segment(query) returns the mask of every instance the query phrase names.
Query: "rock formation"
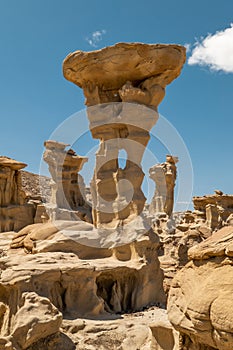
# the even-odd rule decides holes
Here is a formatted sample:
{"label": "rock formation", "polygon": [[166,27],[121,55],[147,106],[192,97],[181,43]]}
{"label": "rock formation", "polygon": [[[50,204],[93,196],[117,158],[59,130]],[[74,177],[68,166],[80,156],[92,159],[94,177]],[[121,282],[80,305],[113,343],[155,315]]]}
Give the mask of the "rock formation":
{"label": "rock formation", "polygon": [[222,191],[216,190],[214,195],[208,195],[201,197],[194,197],[193,201],[195,209],[203,213],[206,220],[207,226],[212,230],[218,229],[222,227],[226,223],[228,218],[233,212],[233,195],[222,194],[224,193]]}
{"label": "rock formation", "polygon": [[13,231],[17,231],[23,227],[33,223],[33,218],[35,213],[35,209],[33,205],[27,203],[26,195],[22,188],[21,175],[20,170],[24,168],[27,165],[7,157],[1,156],[0,159],[0,232]]}
{"label": "rock formation", "polygon": [[[233,213],[229,215],[231,211],[231,195],[218,194],[213,196],[209,195],[201,197],[194,197],[193,199],[195,210],[191,211],[189,210],[183,213],[173,213],[173,216],[169,218],[167,214],[163,213],[156,213],[152,216],[152,225],[154,232],[158,235],[160,239],[159,258],[161,267],[164,273],[164,289],[167,295],[168,294],[172,281],[177,272],[187,264],[189,260],[189,249],[210,238],[216,229],[215,225],[210,225],[209,214],[208,210],[210,205],[217,209],[216,221],[215,221],[218,227],[233,225]],[[213,205],[214,201],[218,201],[218,205]],[[225,220],[219,220],[219,213],[221,214],[221,218]],[[211,221],[213,224],[213,215]],[[146,215],[149,215],[148,211]]]}
{"label": "rock formation", "polygon": [[[76,317],[85,316],[100,316],[109,313],[122,313],[128,310],[138,310],[151,303],[164,303],[164,293],[162,287],[162,275],[156,253],[159,242],[157,236],[151,232],[140,240],[127,245],[110,248],[98,248],[91,244],[92,239],[94,243],[99,237],[91,237],[88,245],[79,243],[75,238],[82,230],[86,235],[86,242],[93,233],[91,224],[58,221],[60,222],[32,225],[25,228],[15,236],[11,245],[14,249],[22,247],[33,254],[20,254],[21,265],[25,272],[25,277],[29,272],[33,261],[35,273],[31,273],[27,283],[31,290],[40,291],[40,295],[49,298],[54,305],[64,314],[69,314]],[[16,250],[12,250],[13,255],[5,259],[6,276],[18,263],[15,254]],[[21,271],[15,271],[15,286],[20,294],[24,287],[24,283],[20,281]],[[1,282],[8,288],[3,276]],[[88,294],[88,303],[83,302]],[[38,284],[35,290],[35,280]],[[53,267],[48,268],[52,262]],[[66,230],[66,235],[61,234]]]}
{"label": "rock formation", "polygon": [[203,242],[189,250],[189,257],[191,260],[174,278],[170,291],[168,303],[168,315],[171,322],[181,335],[180,350],[203,350],[201,349],[211,350],[215,349],[222,350],[231,350],[233,342],[233,331],[232,327],[233,321],[232,307],[233,309],[232,299],[233,287],[232,283],[233,275],[232,265],[233,249],[233,230],[232,225],[221,229]]}
{"label": "rock formation", "polygon": [[[51,207],[52,205],[52,212],[53,218],[58,218],[59,214],[62,216],[61,211],[63,209],[76,212],[78,216],[87,221],[91,222],[90,211],[86,203],[85,192],[85,185],[82,177],[79,173],[87,159],[87,158],[79,156],[70,148],[67,152],[65,148],[70,145],[50,140],[44,143],[46,149],[43,156],[44,160],[49,166],[49,170],[52,177],[52,191],[50,202]],[[63,212],[63,219],[64,217],[64,210]]]}
{"label": "rock formation", "polygon": [[[156,165],[150,169],[150,175],[156,185],[155,194],[150,207],[144,206],[145,198],[141,188],[144,175],[141,165],[141,159],[150,137],[149,132],[158,119],[157,107],[164,97],[166,85],[170,83],[179,75],[185,59],[184,47],[173,45],[120,44],[88,53],[78,51],[65,58],[63,69],[65,77],[82,88],[86,97],[87,112],[93,137],[100,140],[100,148],[96,155],[96,165],[90,189],[85,189],[83,180],[79,173],[86,159],[77,155],[73,150],[66,150],[67,144],[50,140],[45,142],[44,160],[48,164],[52,179],[51,199],[48,178],[41,178],[41,187],[45,187],[45,191],[38,190],[38,177],[31,174],[22,174],[21,169],[26,165],[5,157],[0,157],[0,222],[3,233],[0,242],[0,349],[11,350],[91,350],[95,349],[148,350],[232,350],[233,338],[232,294],[233,236],[233,197],[218,190],[212,196],[194,197],[194,211],[189,210],[184,213],[173,213],[174,189],[176,178],[176,157],[169,155],[164,163]],[[128,156],[124,170],[119,166],[119,152],[122,148],[126,151]],[[93,225],[86,201],[85,192],[93,203]],[[165,311],[168,296],[168,307],[169,321]]]}
{"label": "rock formation", "polygon": [[[1,302],[1,312],[0,317],[1,321],[0,340],[0,349],[27,349],[41,339],[41,334],[45,338],[58,333],[62,322],[62,314],[52,304],[49,299],[38,296],[35,292],[23,292],[18,301],[19,302],[11,300],[11,294],[7,295],[7,291],[2,289],[1,292],[4,293],[5,303]],[[15,314],[11,316],[11,312],[9,312],[15,308],[17,310]]]}
{"label": "rock formation", "polygon": [[166,158],[166,162],[158,164],[149,169],[150,178],[154,180],[156,185],[155,192],[151,202],[149,210],[151,214],[162,212],[166,213],[169,217],[172,215],[174,202],[174,191],[177,173],[176,168],[176,163],[178,162],[178,158],[167,154]]}
{"label": "rock formation", "polygon": [[[139,215],[144,208],[145,200],[141,187],[144,176],[141,166],[141,160],[146,146],[150,138],[149,131],[158,119],[157,108],[165,94],[165,87],[179,75],[185,60],[185,48],[175,45],[150,45],[135,43],[130,44],[121,43],[98,51],[90,52],[75,51],[66,58],[63,65],[64,76],[83,89],[88,108],[87,112],[90,123],[90,129],[94,138],[100,139],[100,147],[96,157],[96,168],[91,186],[93,201],[93,221],[96,227],[115,227],[122,226]],[[124,149],[128,156],[125,168],[121,169],[118,163],[119,149]]]}
{"label": "rock formation", "polygon": [[[182,46],[172,45],[119,44],[99,51],[87,53],[79,51],[70,55],[64,60],[64,76],[83,88],[88,108],[87,112],[93,137],[100,139],[100,148],[96,156],[96,167],[91,185],[93,208],[93,224],[83,221],[86,217],[78,216],[74,222],[69,214],[81,210],[85,204],[82,187],[79,183],[79,171],[85,159],[76,155],[72,150],[66,151],[66,144],[50,141],[46,141],[44,159],[48,164],[53,181],[51,211],[56,214],[47,222],[29,225],[13,235],[9,234],[0,245],[2,251],[0,285],[0,294],[4,296],[2,303],[3,314],[0,324],[0,333],[4,341],[9,341],[14,346],[12,328],[5,329],[3,325],[8,324],[14,325],[14,316],[3,310],[12,310],[22,318],[24,311],[29,313],[29,318],[17,323],[18,331],[16,339],[25,350],[50,349],[107,349],[118,348],[123,350],[146,349],[177,350],[177,335],[166,318],[165,311],[155,306],[165,307],[166,298],[163,288],[163,273],[159,265],[158,252],[160,244],[158,235],[145,218],[143,211],[145,200],[141,187],[144,175],[140,162],[150,137],[149,133],[158,118],[157,107],[164,96],[165,87],[179,75],[185,59],[185,50]],[[125,168],[121,169],[118,162],[120,149],[126,150],[128,156]],[[38,311],[38,320],[34,316],[36,311],[31,305],[31,300],[41,308],[41,317]],[[124,313],[139,312],[131,316],[131,322]],[[82,333],[90,333],[89,339],[84,339]],[[34,337],[34,329],[40,333],[40,337]],[[148,321],[153,315],[157,316],[156,320]],[[128,331],[122,336],[123,326]],[[144,310],[152,305],[153,309]],[[69,335],[65,340],[64,333]]]}
{"label": "rock formation", "polygon": [[31,202],[40,203],[43,201],[48,202],[51,196],[51,179],[48,177],[41,174],[40,175],[32,173],[27,171],[21,170],[20,172],[21,178],[22,188],[26,195],[27,200]]}

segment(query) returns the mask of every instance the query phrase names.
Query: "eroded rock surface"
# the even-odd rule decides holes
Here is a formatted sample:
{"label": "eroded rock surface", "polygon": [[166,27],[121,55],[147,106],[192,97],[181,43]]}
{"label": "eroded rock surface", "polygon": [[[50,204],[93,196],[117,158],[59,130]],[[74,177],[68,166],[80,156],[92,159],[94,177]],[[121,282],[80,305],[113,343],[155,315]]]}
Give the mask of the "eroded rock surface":
{"label": "eroded rock surface", "polygon": [[[24,292],[16,297],[16,294],[8,293],[1,284],[1,297],[2,295],[0,318],[0,343],[7,349],[26,349],[40,340],[52,335],[58,333],[62,322],[62,315],[50,301],[49,299],[42,297],[33,292]],[[4,348],[0,345],[1,349]]]}
{"label": "eroded rock surface", "polygon": [[155,183],[156,188],[155,189],[155,193],[152,199],[149,210],[151,214],[160,213],[166,213],[169,217],[172,215],[174,202],[174,191],[177,173],[176,166],[175,164],[178,162],[178,158],[167,154],[166,158],[166,162],[153,166],[149,171],[150,177]]}
{"label": "eroded rock surface", "polygon": [[[96,227],[115,227],[122,226],[131,220],[140,215],[144,207],[145,199],[141,186],[144,176],[141,166],[142,157],[150,137],[149,132],[158,119],[157,108],[165,94],[165,87],[175,79],[180,73],[185,60],[185,48],[177,45],[152,45],[136,43],[121,43],[93,52],[77,51],[68,55],[63,64],[64,77],[82,88],[86,98],[87,112],[90,123],[90,129],[94,138],[100,139],[100,148],[96,155],[96,167],[91,186],[93,202],[93,221]],[[120,149],[124,149],[127,153],[127,159],[125,169],[120,169],[118,162],[118,154]]]}
{"label": "eroded rock surface", "polygon": [[[93,223],[84,222],[85,216],[78,216],[72,221],[73,214],[85,206],[83,183],[79,181],[79,172],[85,159],[76,155],[72,150],[65,151],[66,145],[50,140],[45,143],[44,160],[48,163],[53,182],[51,208],[50,222],[46,222],[29,225],[15,234],[9,233],[2,244],[0,287],[2,298],[2,315],[3,325],[10,324],[14,327],[4,332],[2,340],[6,349],[21,347],[26,350],[52,349],[108,349],[177,350],[177,334],[171,327],[163,310],[154,313],[155,320],[149,322],[149,316],[135,323],[123,314],[139,312],[144,316],[144,309],[153,306],[165,307],[166,298],[163,288],[163,274],[158,260],[159,236],[151,228],[143,212],[145,198],[141,188],[144,175],[141,165],[141,160],[150,137],[149,132],[158,119],[157,107],[164,97],[166,85],[172,82],[180,73],[185,60],[185,48],[174,45],[118,44],[112,47],[90,53],[76,52],[70,55],[65,59],[63,68],[65,77],[83,89],[88,108],[87,112],[93,137],[100,140],[100,147],[96,157],[96,165],[91,188],[93,207]],[[122,169],[119,165],[118,159],[121,148],[127,151],[126,167]],[[42,216],[43,208],[38,206],[37,217]],[[41,313],[41,317],[38,310],[38,323],[35,315],[38,306]],[[23,314],[29,317],[22,320]],[[166,317],[160,320],[161,313]]]}
{"label": "eroded rock surface", "polygon": [[211,230],[219,229],[227,223],[228,218],[233,212],[233,195],[228,195],[219,190],[216,190],[214,195],[207,195],[200,197],[198,196],[193,198],[194,208],[199,211],[203,213],[205,217],[207,225]]}
{"label": "eroded rock surface", "polygon": [[[102,242],[104,236],[93,230],[93,226],[81,221],[78,223],[62,222],[32,225],[25,228],[13,238],[12,248],[24,247],[27,251],[35,254],[22,254],[22,250],[12,250],[8,258],[5,258],[5,275],[8,280],[8,273],[13,278],[11,271],[15,269],[15,287],[17,284],[16,280],[22,276],[22,271],[17,272],[16,267],[19,263],[26,274],[23,279],[30,273],[32,260],[36,272],[31,274],[30,281],[30,290],[38,291],[38,287],[42,291],[42,295],[49,298],[55,306],[64,313],[79,315],[99,315],[105,313],[120,313],[129,310],[135,311],[152,303],[164,304],[165,298],[162,285],[163,275],[160,269],[157,254],[157,250],[159,243],[158,237],[152,232],[145,234],[136,233],[135,240],[129,244],[124,243],[124,236],[122,240],[122,245],[116,246],[115,238],[118,243],[121,235],[109,237],[109,232],[106,238],[106,243]],[[89,295],[89,303],[84,302],[86,295]],[[21,281],[18,285],[21,291]]]}
{"label": "eroded rock surface", "polygon": [[[143,94],[151,94],[151,98],[156,99],[161,90],[164,91],[165,86],[171,83],[174,79],[178,77],[185,61],[185,48],[178,45],[149,44],[133,43],[119,43],[113,46],[107,47],[101,50],[89,52],[77,51],[68,55],[64,61],[63,66],[63,70],[65,78],[82,88],[87,99],[87,104],[90,105],[109,102],[117,102],[121,101],[119,90],[123,88],[121,95],[124,96],[124,91],[128,87],[122,88],[125,84],[141,90],[132,91],[130,101],[134,100],[135,96]],[[151,104],[148,98],[144,104],[149,105]],[[154,86],[155,91],[151,91],[151,86]],[[159,104],[160,100],[159,98],[155,106]],[[143,84],[142,88],[139,84]]]}
{"label": "eroded rock surface", "polygon": [[167,318],[166,311],[155,307],[152,307],[147,310],[131,314],[126,314],[107,320],[68,320],[64,320],[62,326],[62,331],[69,335],[79,350],[90,350],[97,349],[110,350],[114,349],[121,350],[133,350],[137,349],[144,350],[178,350],[179,340],[178,333],[172,327]]}
{"label": "eroded rock surface", "polygon": [[[51,210],[47,205],[47,211],[52,218],[52,219],[64,218],[68,214],[66,210],[73,212],[74,216],[76,211],[77,216],[82,218],[83,220],[91,222],[91,218],[90,209],[86,203],[85,190],[85,186],[83,178],[79,173],[87,159],[87,158],[79,156],[70,148],[67,152],[65,149],[68,145],[63,143],[49,140],[44,143],[46,149],[43,155],[44,160],[49,166],[49,170],[52,177],[52,192],[50,202]],[[67,209],[63,211],[62,209]]]}
{"label": "eroded rock surface", "polygon": [[7,157],[1,156],[0,159],[0,232],[4,232],[13,230],[17,231],[23,227],[29,224],[33,223],[33,218],[35,213],[35,209],[33,205],[27,203],[26,195],[22,187],[21,172],[19,171],[27,165]]}
{"label": "eroded rock surface", "polygon": [[233,287],[232,283],[233,275],[232,263],[233,251],[233,230],[232,225],[221,229],[203,242],[189,250],[189,256],[191,260],[175,277],[170,290],[168,304],[168,313],[170,321],[181,334],[182,338],[180,349],[208,349],[228,350],[232,349],[233,339],[233,328],[232,299]]}

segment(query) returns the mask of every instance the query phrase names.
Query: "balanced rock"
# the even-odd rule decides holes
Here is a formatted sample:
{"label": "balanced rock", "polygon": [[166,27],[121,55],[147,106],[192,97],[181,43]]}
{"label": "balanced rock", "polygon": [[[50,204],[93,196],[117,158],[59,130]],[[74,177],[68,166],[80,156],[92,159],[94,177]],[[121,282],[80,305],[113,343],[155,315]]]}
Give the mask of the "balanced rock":
{"label": "balanced rock", "polygon": [[[100,139],[100,148],[96,155],[96,166],[91,186],[93,202],[93,222],[96,227],[113,227],[123,226],[141,214],[146,200],[142,191],[141,186],[144,176],[141,166],[142,157],[150,137],[149,132],[158,119],[157,108],[165,94],[165,87],[179,76],[185,60],[185,48],[178,45],[154,45],[135,43],[118,43],[116,45],[92,52],[77,51],[67,56],[63,64],[63,70],[65,78],[82,88],[86,98],[87,112],[90,123],[90,129],[94,138]],[[122,169],[119,165],[118,158],[120,149],[124,149],[127,153],[126,167]]]}

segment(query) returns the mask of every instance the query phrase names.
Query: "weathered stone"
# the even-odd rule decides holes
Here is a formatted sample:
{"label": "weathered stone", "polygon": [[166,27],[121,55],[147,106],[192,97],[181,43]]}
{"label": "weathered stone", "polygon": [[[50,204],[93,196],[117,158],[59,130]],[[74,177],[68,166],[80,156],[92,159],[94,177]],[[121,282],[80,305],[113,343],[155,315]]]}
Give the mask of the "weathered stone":
{"label": "weathered stone", "polygon": [[[24,350],[41,339],[43,339],[58,332],[62,322],[62,315],[50,301],[49,299],[41,297],[34,292],[24,292],[19,298],[17,305],[17,298],[12,298],[13,296],[7,295],[3,287],[1,285],[1,295],[4,295],[4,303],[2,302],[0,306],[0,318],[1,322],[0,327],[0,344],[4,345],[4,349],[20,349]],[[12,315],[11,310],[15,310],[15,314]]]}
{"label": "weathered stone", "polygon": [[138,349],[143,350],[178,350],[179,340],[178,332],[175,331],[167,319],[166,311],[156,307],[152,307],[147,310],[131,314],[121,315],[121,318],[114,317],[116,319],[106,320],[64,320],[62,328],[77,345],[78,350],[91,350],[95,349],[108,350],[113,349],[130,350],[134,350]]}
{"label": "weathered stone", "polygon": [[[23,247],[28,251],[34,253],[25,255],[18,251],[16,256],[12,250],[11,255],[4,262],[4,271],[0,280],[0,288],[3,283],[10,293],[10,282],[13,278],[19,295],[26,286],[32,290],[40,290],[40,295],[49,298],[54,305],[62,312],[79,316],[99,316],[105,314],[140,310],[143,307],[157,303],[164,304],[165,297],[162,285],[163,275],[159,265],[157,250],[159,243],[158,237],[152,232],[141,235],[137,234],[136,238],[131,244],[124,244],[124,235],[122,239],[122,244],[118,246],[114,243],[114,237],[118,242],[121,235],[111,237],[107,236],[104,245],[103,238],[97,231],[92,230],[92,225],[81,221],[76,223],[59,221],[56,227],[50,223],[44,224],[36,224],[23,229],[13,240],[12,247],[16,248]],[[88,303],[84,302],[88,294]],[[98,248],[103,244],[106,248]],[[61,296],[65,294],[65,301]],[[21,268],[17,268],[18,264]]]}
{"label": "weathered stone", "polygon": [[[155,305],[165,307],[166,297],[163,288],[163,274],[158,260],[159,238],[143,214],[145,199],[141,186],[144,176],[141,166],[141,160],[150,137],[149,132],[158,119],[157,107],[164,97],[166,86],[179,75],[185,59],[185,50],[182,46],[171,45],[119,44],[112,47],[91,53],[77,52],[68,56],[64,63],[64,76],[83,88],[88,107],[87,114],[89,119],[91,132],[94,138],[100,139],[100,148],[96,156],[96,165],[91,186],[94,225],[83,221],[82,215],[73,222],[72,217],[85,206],[85,192],[84,184],[78,182],[79,172],[85,159],[76,155],[72,150],[66,151],[66,144],[50,140],[45,143],[44,160],[48,163],[53,182],[53,196],[50,204],[46,203],[45,207],[52,221],[39,223],[41,216],[46,220],[42,205],[38,206],[36,218],[37,224],[29,225],[14,235],[13,240],[9,235],[4,243],[4,250],[11,238],[11,248],[1,258],[0,294],[3,301],[2,310],[4,325],[9,322],[13,328],[15,341],[25,350],[40,349],[76,349],[108,349],[118,347],[126,350],[135,349],[178,350],[177,335],[166,318],[166,312],[160,309],[157,313]],[[163,224],[170,236],[175,234],[174,220],[163,213]],[[127,160],[124,170],[119,165],[119,152],[122,148],[127,151]],[[5,346],[14,346],[12,331],[4,332]],[[36,307],[42,302],[42,315],[38,314],[42,321],[37,323],[34,314]],[[60,312],[63,316],[62,330],[69,336],[65,340],[58,327]],[[124,313],[138,312],[122,323],[126,317]],[[172,198],[168,197],[168,212],[170,212]],[[154,304],[154,311],[143,311]],[[139,320],[143,314],[147,314],[146,319]],[[28,317],[21,321],[23,315],[28,313]],[[14,329],[14,316],[17,322]]]}
{"label": "weathered stone", "polygon": [[33,223],[33,218],[35,213],[35,209],[33,204],[28,204],[26,199],[26,195],[22,187],[21,174],[20,170],[26,166],[26,164],[14,160],[10,158],[1,156],[0,159],[0,232],[4,232],[13,230],[17,231],[23,227],[29,224]]}
{"label": "weathered stone", "polygon": [[5,207],[12,205],[21,205],[25,204],[25,194],[22,190],[21,181],[21,177],[19,171],[20,169],[24,168],[27,164],[19,162],[7,157],[0,157],[0,206]]}
{"label": "weathered stone", "polygon": [[193,197],[194,208],[204,213],[205,214],[207,226],[212,230],[219,229],[226,224],[228,216],[233,213],[233,195],[222,194],[224,193],[222,191],[216,190],[214,195],[208,195],[201,197]]}
{"label": "weathered stone", "polygon": [[[185,48],[177,45],[151,45],[136,43],[119,43],[114,46],[91,52],[77,51],[67,56],[63,64],[63,70],[65,78],[71,81],[83,89],[86,100],[86,106],[96,106],[88,108],[87,112],[93,137],[101,139],[100,148],[96,155],[96,167],[91,186],[93,202],[93,221],[96,227],[114,227],[123,226],[140,214],[144,208],[145,200],[141,187],[144,176],[141,166],[141,160],[146,146],[150,138],[149,132],[158,119],[157,110],[158,105],[162,100],[165,94],[165,87],[179,75],[185,60]],[[128,156],[125,168],[121,169],[118,163],[118,153],[122,148],[126,151]]]}
{"label": "weathered stone", "polygon": [[[128,104],[117,105],[120,109],[116,116],[116,106],[111,104],[107,107],[104,107],[104,112],[100,106],[88,108],[88,115],[90,122],[90,127],[93,137],[100,139],[100,146],[99,150],[96,154],[96,165],[93,178],[91,184],[91,188],[93,203],[93,221],[96,227],[113,227],[123,226],[136,218],[143,210],[146,199],[141,189],[141,185],[143,181],[144,175],[141,165],[141,160],[147,144],[150,138],[149,131],[158,119],[157,112],[142,105]],[[127,159],[124,169],[120,168],[118,158],[120,149],[124,149],[127,153]],[[98,123],[96,108],[101,116],[101,123]]]}
{"label": "weathered stone", "polygon": [[167,154],[165,163],[157,164],[149,169],[150,178],[155,181],[156,186],[154,195],[151,202],[149,210],[151,214],[165,212],[169,217],[172,215],[174,202],[174,191],[177,171],[176,170],[176,163],[178,162],[178,158]]}
{"label": "weathered stone", "polygon": [[233,330],[232,326],[233,322],[232,309],[233,305],[232,300],[233,287],[232,282],[233,275],[232,262],[233,233],[232,226],[228,226],[221,229],[203,242],[189,250],[189,256],[191,260],[175,277],[170,290],[168,304],[168,315],[171,322],[182,335],[183,339],[181,349],[206,349],[231,350],[233,341]]}
{"label": "weathered stone", "polygon": [[[146,96],[142,98],[142,103],[148,105],[153,105],[157,107],[161,99],[158,95],[163,97],[165,87],[178,77],[185,61],[185,48],[178,45],[149,44],[133,43],[119,43],[113,46],[107,47],[101,50],[89,52],[77,51],[68,55],[64,61],[63,66],[63,70],[65,78],[82,88],[87,99],[87,105],[95,105],[100,103],[125,101],[130,102],[135,101],[135,95],[137,103],[141,95]],[[157,101],[153,104],[153,99]],[[145,97],[149,95],[152,97]]]}
{"label": "weathered stone", "polygon": [[50,140],[44,143],[46,149],[43,156],[46,163],[48,163],[50,172],[52,177],[52,195],[50,201],[51,206],[52,204],[51,213],[48,206],[47,211],[50,216],[54,215],[53,219],[56,219],[59,213],[62,217],[60,209],[67,209],[70,211],[77,211],[77,216],[80,212],[81,217],[91,222],[90,213],[90,209],[86,203],[84,182],[82,176],[78,172],[82,169],[83,165],[87,160],[87,158],[79,156],[71,149],[67,151],[64,149],[69,145]]}

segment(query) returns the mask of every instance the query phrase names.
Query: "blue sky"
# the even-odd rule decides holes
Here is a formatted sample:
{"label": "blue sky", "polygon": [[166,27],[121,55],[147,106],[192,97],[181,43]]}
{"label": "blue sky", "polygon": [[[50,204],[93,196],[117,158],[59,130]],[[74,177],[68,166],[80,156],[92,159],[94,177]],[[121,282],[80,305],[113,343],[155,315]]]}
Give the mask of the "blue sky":
{"label": "blue sky", "polygon": [[[0,154],[9,156],[29,164],[27,170],[38,173],[44,142],[50,136],[54,129],[68,117],[83,108],[84,98],[80,89],[62,77],[62,62],[68,53],[79,49],[88,51],[121,42],[168,43],[191,44],[191,49],[187,57],[192,56],[195,42],[201,41],[209,34],[213,36],[218,31],[225,31],[233,21],[233,2],[228,0],[218,1],[154,1],[150,0],[138,1],[109,1],[42,0],[38,1],[28,0],[0,0],[0,116],[1,120],[0,137]],[[165,99],[161,104],[159,110],[162,115],[173,124],[182,137],[189,151],[192,161],[194,173],[194,195],[211,194],[216,187],[227,193],[233,193],[232,183],[233,165],[232,159],[233,133],[233,73],[225,68],[233,65],[233,52],[218,58],[217,68],[210,67],[211,63],[205,65],[211,55],[223,49],[214,43],[203,55],[201,48],[193,57],[194,65],[186,64],[180,77],[167,87]],[[155,151],[160,161],[163,161],[165,152],[159,148]],[[76,150],[80,155],[85,155],[87,143]],[[222,44],[228,46],[227,40]]]}

